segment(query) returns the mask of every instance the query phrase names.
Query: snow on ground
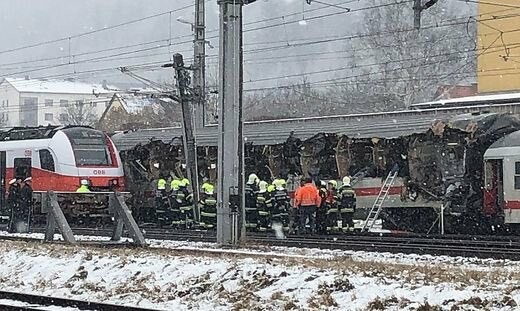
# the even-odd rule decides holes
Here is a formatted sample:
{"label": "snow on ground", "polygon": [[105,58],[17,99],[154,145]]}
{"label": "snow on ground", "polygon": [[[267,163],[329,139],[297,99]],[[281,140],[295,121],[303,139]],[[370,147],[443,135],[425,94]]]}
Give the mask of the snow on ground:
{"label": "snow on ground", "polygon": [[[104,249],[80,246],[3,241],[0,245],[0,289],[7,290],[120,304],[135,305],[163,310],[299,310],[466,310],[471,309],[514,310],[520,299],[520,262],[425,256],[285,248],[255,248],[236,250],[220,250],[214,244],[170,241],[149,241],[152,247],[147,249]],[[100,239],[92,237],[79,237],[79,239]]]}

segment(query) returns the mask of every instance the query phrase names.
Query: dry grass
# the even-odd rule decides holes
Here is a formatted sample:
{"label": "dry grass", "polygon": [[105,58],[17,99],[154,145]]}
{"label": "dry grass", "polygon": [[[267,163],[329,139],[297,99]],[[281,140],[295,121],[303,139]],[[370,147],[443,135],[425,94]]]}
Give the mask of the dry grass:
{"label": "dry grass", "polygon": [[[345,276],[353,274],[376,278],[383,282],[398,280],[407,284],[420,286],[448,282],[454,284],[462,289],[468,286],[486,287],[490,285],[498,285],[509,284],[513,280],[520,280],[520,271],[511,272],[506,269],[493,268],[483,271],[447,265],[407,264],[389,263],[373,261],[360,261],[347,257],[336,257],[332,259],[306,258],[263,255],[256,255],[210,252],[199,250],[183,250],[152,248],[146,249],[124,248],[106,249],[84,246],[74,246],[28,242],[9,241],[0,244],[0,251],[6,252],[15,248],[22,249],[26,252],[36,254],[44,251],[50,256],[59,258],[76,254],[80,251],[84,253],[83,257],[84,261],[94,260],[96,256],[118,258],[120,267],[135,261],[131,258],[145,256],[153,256],[169,258],[179,256],[195,256],[204,259],[220,259],[228,261],[256,257],[258,261],[266,264],[307,267],[316,269],[337,271]],[[287,273],[276,276],[269,275],[265,272],[252,276],[252,280],[241,285],[245,288],[264,288],[270,285],[278,279],[285,277]],[[337,283],[331,290],[349,290],[349,283],[341,284]],[[78,271],[74,277],[79,279],[87,277],[86,272]],[[519,289],[520,287],[512,285],[507,294]],[[308,281],[315,279],[317,275],[308,276]],[[230,269],[230,274],[235,270]]]}

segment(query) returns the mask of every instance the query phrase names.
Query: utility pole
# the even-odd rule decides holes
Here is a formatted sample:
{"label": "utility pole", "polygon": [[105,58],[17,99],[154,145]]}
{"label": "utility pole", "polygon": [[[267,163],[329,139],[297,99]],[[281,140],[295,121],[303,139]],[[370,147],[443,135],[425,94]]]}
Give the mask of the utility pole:
{"label": "utility pole", "polygon": [[177,87],[179,94],[172,94],[172,99],[180,101],[181,104],[182,116],[183,140],[184,154],[186,161],[186,171],[191,183],[193,192],[194,210],[195,219],[199,218],[199,213],[197,203],[199,200],[199,195],[197,163],[197,153],[195,141],[193,114],[193,104],[196,97],[193,91],[190,87],[191,79],[189,70],[192,69],[185,67],[182,55],[177,53],[173,55],[173,63],[163,65],[163,67],[173,67],[176,78]]}
{"label": "utility pole", "polygon": [[206,100],[205,87],[205,15],[205,0],[195,0],[195,19],[193,27],[194,35],[194,63],[193,86],[195,94],[195,128],[198,129],[203,127],[205,123],[205,104]]}
{"label": "utility pole", "polygon": [[240,240],[245,237],[243,193],[244,181],[243,152],[243,126],[242,103],[243,76],[242,39],[242,6],[253,2],[256,0],[216,0],[220,7],[220,35],[219,58],[219,70],[218,149],[217,222],[217,242],[222,245],[237,245]]}

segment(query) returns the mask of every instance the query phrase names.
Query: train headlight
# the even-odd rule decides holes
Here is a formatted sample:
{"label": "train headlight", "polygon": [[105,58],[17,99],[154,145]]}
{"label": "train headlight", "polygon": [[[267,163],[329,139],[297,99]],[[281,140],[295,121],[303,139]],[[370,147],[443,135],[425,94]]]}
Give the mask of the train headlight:
{"label": "train headlight", "polygon": [[119,183],[118,179],[113,179],[111,180],[110,181],[110,186],[118,186],[119,184]]}

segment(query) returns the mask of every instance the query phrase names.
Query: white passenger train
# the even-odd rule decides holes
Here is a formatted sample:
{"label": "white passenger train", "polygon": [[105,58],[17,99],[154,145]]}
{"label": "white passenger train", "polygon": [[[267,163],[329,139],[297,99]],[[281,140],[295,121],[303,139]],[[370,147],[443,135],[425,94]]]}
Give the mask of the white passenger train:
{"label": "white passenger train", "polygon": [[118,153],[111,139],[104,133],[89,127],[71,126],[60,127],[56,126],[21,128],[13,128],[0,133],[0,179],[1,185],[0,205],[3,209],[6,203],[5,199],[9,181],[14,178],[21,179],[32,177],[34,191],[74,192],[79,187],[81,180],[88,180],[92,190],[100,191],[112,189],[124,190],[124,176],[122,164]]}

